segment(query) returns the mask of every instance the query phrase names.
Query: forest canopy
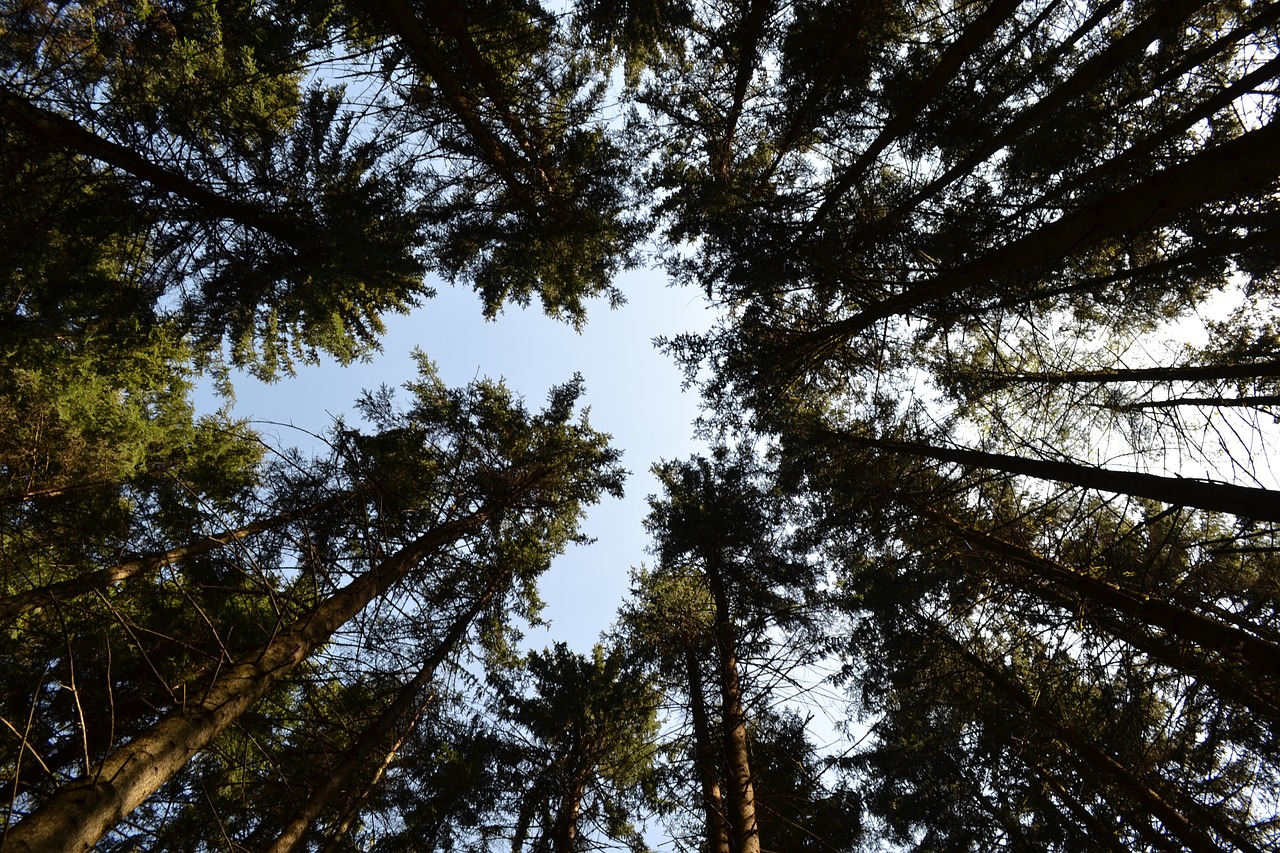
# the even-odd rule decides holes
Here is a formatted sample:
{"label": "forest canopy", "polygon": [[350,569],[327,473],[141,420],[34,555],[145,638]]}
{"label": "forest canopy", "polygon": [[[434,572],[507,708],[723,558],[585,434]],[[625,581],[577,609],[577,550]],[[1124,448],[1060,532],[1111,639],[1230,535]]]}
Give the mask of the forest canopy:
{"label": "forest canopy", "polygon": [[[1280,848],[1280,489],[1272,463],[1280,414],[1280,3],[1257,0],[618,0],[347,0],[323,4],[269,0],[5,0],[0,10],[0,845],[7,851],[699,851],[1265,851]],[[539,617],[538,577],[583,535],[586,508],[623,490],[622,449],[590,423],[583,379],[571,376],[533,405],[495,379],[448,387],[425,352],[404,389],[370,389],[312,452],[291,448],[227,413],[200,414],[192,390],[209,378],[229,392],[240,371],[284,385],[303,363],[349,364],[378,349],[389,314],[429,310],[437,286],[470,288],[484,317],[528,305],[581,329],[593,305],[626,310],[619,274],[647,265],[717,310],[713,329],[656,340],[702,398],[701,455],[650,462],[657,481],[626,601],[594,650],[526,649],[521,632]]]}

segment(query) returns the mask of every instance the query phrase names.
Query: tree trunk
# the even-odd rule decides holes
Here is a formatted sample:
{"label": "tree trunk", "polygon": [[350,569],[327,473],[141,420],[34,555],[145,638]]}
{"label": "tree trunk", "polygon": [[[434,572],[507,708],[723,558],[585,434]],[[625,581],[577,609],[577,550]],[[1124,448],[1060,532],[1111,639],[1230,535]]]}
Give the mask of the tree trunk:
{"label": "tree trunk", "polygon": [[1280,378],[1280,358],[1274,358],[1246,363],[1193,365],[1089,371],[1072,371],[1052,373],[964,374],[964,378],[999,387],[1016,384],[1035,383],[1057,386],[1075,384],[1100,384],[1138,382],[1179,382],[1220,381],[1238,379]]}
{"label": "tree trunk", "polygon": [[1280,159],[1270,156],[1280,143],[1280,122],[1271,122],[1225,143],[1202,151],[1182,163],[1167,168],[1133,186],[1103,195],[1088,206],[1077,209],[958,268],[943,272],[898,294],[869,305],[859,313],[809,333],[800,348],[802,361],[824,358],[825,353],[881,321],[919,309],[936,300],[951,297],[973,285],[1000,279],[1028,270],[1051,266],[1066,255],[1113,235],[1131,233],[1164,224],[1183,211],[1242,192],[1259,191],[1280,175]]}
{"label": "tree trunk", "polygon": [[282,213],[221,195],[181,174],[149,161],[135,151],[100,137],[70,119],[35,105],[10,90],[0,87],[0,114],[5,114],[19,127],[57,149],[80,154],[107,164],[147,183],[159,190],[186,200],[209,214],[245,225],[297,248],[305,248],[308,242],[303,223],[287,217]]}
{"label": "tree trunk", "polygon": [[734,30],[735,41],[729,48],[737,53],[733,58],[733,77],[732,98],[724,116],[724,127],[719,139],[712,142],[710,147],[714,158],[712,169],[713,175],[726,186],[730,185],[733,159],[733,145],[746,100],[748,87],[755,71],[765,24],[775,7],[775,0],[746,0],[742,19]]}
{"label": "tree trunk", "polygon": [[[1026,548],[981,531],[938,511],[922,508],[917,510],[921,515],[938,521],[958,534],[971,544],[1024,567],[1054,588],[1054,596],[1061,590],[1078,595],[1081,602],[1099,605],[1162,630],[1171,636],[1190,641],[1221,656],[1228,661],[1237,660],[1252,672],[1252,683],[1271,682],[1280,676],[1280,647],[1231,625],[1225,624],[1189,609],[1135,590],[1089,576],[1073,568],[1057,563]],[[1018,576],[1011,576],[1016,584]]]}
{"label": "tree trunk", "polygon": [[1029,718],[1067,746],[1074,755],[1095,772],[1112,780],[1153,815],[1193,853],[1221,853],[1221,849],[1208,834],[1193,823],[1158,791],[1148,785],[1119,760],[1062,723],[1045,715],[1021,686],[1003,671],[966,648],[945,630],[938,630],[937,636],[1027,714]]}
{"label": "tree trunk", "polygon": [[369,603],[399,582],[410,569],[439,549],[484,524],[489,512],[481,511],[434,528],[360,576],[273,637],[266,645],[219,672],[200,700],[179,708],[108,756],[92,779],[71,784],[53,796],[10,830],[4,842],[9,853],[44,853],[52,850],[85,851],[164,784],[198,753]]}
{"label": "tree trunk", "polygon": [[1154,408],[1170,408],[1180,406],[1232,407],[1263,407],[1280,405],[1280,395],[1245,395],[1247,396],[1227,397],[1218,396],[1210,397],[1182,397],[1160,400],[1135,402],[1118,407],[1119,411],[1131,411]]}
{"label": "tree trunk", "polygon": [[706,560],[706,572],[716,611],[715,640],[718,657],[722,704],[722,739],[726,765],[731,837],[734,853],[760,853],[761,847],[750,762],[745,710],[743,706],[734,631],[726,592],[717,557]]}
{"label": "tree trunk", "polygon": [[[954,78],[965,61],[978,49],[985,45],[993,33],[1008,20],[1008,16],[1021,5],[1021,0],[993,0],[944,51],[928,77],[913,90],[911,102],[893,113],[872,142],[862,152],[856,161],[849,165],[824,194],[824,200],[810,221],[808,231],[820,224],[847,193],[856,185],[860,184],[867,171],[882,152],[905,132],[915,126],[920,115]],[[1111,6],[1119,6],[1122,0],[1111,0]]]}
{"label": "tree trunk", "polygon": [[[922,202],[931,198],[960,177],[970,174],[982,163],[1002,148],[1008,146],[1026,131],[1035,127],[1061,108],[1077,98],[1128,62],[1143,53],[1152,42],[1173,29],[1203,6],[1203,0],[1164,0],[1149,17],[1109,44],[1106,49],[1084,62],[1070,77],[1034,102],[948,169],[901,203],[868,229],[862,239],[874,239]],[[1100,22],[1106,18],[1101,10],[1096,10],[1091,20]],[[1122,5],[1112,0],[1111,6]]]}
{"label": "tree trunk", "polygon": [[726,810],[720,787],[718,766],[715,760],[716,750],[712,740],[711,727],[708,715],[700,665],[692,643],[686,646],[684,656],[689,691],[694,742],[694,761],[701,788],[701,798],[705,815],[707,848],[712,853],[731,853]]}
{"label": "tree trunk", "polygon": [[[434,677],[438,667],[461,643],[475,618],[509,582],[509,575],[502,572],[475,603],[457,618],[415,676],[400,691],[394,702],[365,730],[347,752],[340,764],[332,770],[324,783],[314,790],[303,806],[270,847],[264,848],[267,853],[289,853],[299,848],[306,830],[342,795],[349,795],[356,776],[368,765],[370,756],[379,748],[416,703],[418,707],[408,728],[412,729],[426,706],[426,701],[417,701],[421,691]],[[403,741],[403,735],[387,756],[384,766],[394,755]]]}
{"label": "tree trunk", "polygon": [[1127,848],[1117,839],[1113,830],[1105,825],[1046,768],[1025,754],[1025,750],[1019,748],[1018,744],[1008,743],[1012,753],[1039,777],[1053,796],[1064,804],[1069,812],[1081,823],[1090,839],[1100,844],[1113,853],[1126,853]]}
{"label": "tree trunk", "polygon": [[420,72],[431,78],[448,105],[482,153],[485,160],[515,195],[529,203],[528,193],[529,187],[517,176],[516,165],[521,160],[516,152],[494,134],[481,117],[478,104],[453,73],[438,46],[417,17],[413,8],[403,0],[378,0],[375,4],[384,22],[389,25]]}
{"label": "tree trunk", "polygon": [[143,574],[184,559],[205,554],[224,546],[302,518],[351,498],[349,493],[326,499],[301,510],[288,512],[254,522],[237,529],[224,531],[166,551],[139,556],[100,570],[85,573],[70,579],[45,585],[0,599],[0,625],[5,624],[37,608],[50,606],[90,592],[102,590],[136,575]]}
{"label": "tree trunk", "polygon": [[870,438],[849,433],[820,430],[815,438],[832,445],[849,445],[880,450],[885,452],[933,459],[1040,479],[1057,481],[1100,491],[1146,497],[1169,504],[1230,513],[1244,517],[1268,521],[1280,521],[1280,493],[1266,489],[1133,472],[1116,471],[1082,464],[1043,460],[957,448]]}

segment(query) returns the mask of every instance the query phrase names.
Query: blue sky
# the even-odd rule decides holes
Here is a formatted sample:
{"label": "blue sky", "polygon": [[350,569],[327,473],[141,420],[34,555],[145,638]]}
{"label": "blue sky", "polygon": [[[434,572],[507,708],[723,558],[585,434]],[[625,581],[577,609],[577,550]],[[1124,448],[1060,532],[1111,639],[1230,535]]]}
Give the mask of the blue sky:
{"label": "blue sky", "polygon": [[658,489],[647,468],[660,458],[676,458],[698,451],[690,424],[697,415],[697,394],[681,391],[679,370],[651,345],[653,337],[707,329],[714,316],[698,291],[670,288],[662,273],[642,270],[619,277],[628,304],[614,311],[602,300],[591,305],[583,332],[543,316],[539,309],[511,307],[493,322],[484,321],[479,300],[470,290],[436,282],[439,294],[408,316],[389,316],[382,351],[369,362],[343,367],[331,363],[299,368],[296,375],[267,386],[245,375],[234,379],[237,416],[264,421],[256,426],[272,443],[320,452],[319,443],[304,432],[279,425],[294,425],[319,434],[340,414],[353,415],[353,403],[363,389],[387,384],[396,388],[416,374],[411,352],[418,346],[434,360],[444,381],[455,387],[479,377],[501,378],[534,409],[540,408],[550,388],[583,373],[592,426],[613,435],[615,445],[625,450],[623,463],[631,472],[623,501],[610,499],[590,509],[584,531],[599,540],[591,546],[575,548],[558,559],[541,584],[551,628],[531,631],[525,641],[534,649],[560,640],[581,651],[588,650],[611,621],[627,589],[629,568],[648,560],[642,521],[647,511],[646,496]]}

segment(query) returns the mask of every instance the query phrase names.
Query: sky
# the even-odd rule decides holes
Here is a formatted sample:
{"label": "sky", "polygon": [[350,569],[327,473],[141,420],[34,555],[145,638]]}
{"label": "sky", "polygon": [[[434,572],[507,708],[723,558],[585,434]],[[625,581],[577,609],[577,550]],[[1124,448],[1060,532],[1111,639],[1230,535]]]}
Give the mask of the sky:
{"label": "sky", "polygon": [[[681,392],[681,373],[671,360],[653,348],[653,337],[708,329],[715,315],[697,290],[671,288],[662,272],[641,269],[618,278],[628,303],[613,311],[603,299],[589,305],[587,326],[578,334],[570,325],[545,317],[537,307],[508,309],[494,321],[484,321],[478,297],[468,289],[433,281],[439,293],[409,315],[388,315],[382,349],[368,362],[343,367],[328,360],[319,365],[298,367],[297,374],[267,385],[247,375],[236,375],[234,415],[258,422],[254,425],[272,444],[323,453],[320,442],[306,433],[322,433],[340,414],[356,421],[353,404],[363,389],[400,385],[417,375],[411,352],[419,347],[435,362],[443,380],[454,388],[481,377],[500,378],[534,410],[541,409],[550,388],[582,373],[587,391],[580,403],[589,406],[591,426],[612,435],[614,446],[624,450],[623,464],[630,472],[623,501],[610,498],[588,510],[583,531],[597,542],[572,548],[555,562],[540,584],[550,628],[535,628],[525,636],[528,647],[538,649],[561,640],[577,651],[587,652],[613,621],[629,585],[629,569],[649,560],[642,522],[648,510],[646,498],[659,488],[648,469],[657,460],[685,457],[701,448],[692,438],[692,423],[698,413],[696,392]],[[197,403],[214,409],[219,403],[206,388]]]}

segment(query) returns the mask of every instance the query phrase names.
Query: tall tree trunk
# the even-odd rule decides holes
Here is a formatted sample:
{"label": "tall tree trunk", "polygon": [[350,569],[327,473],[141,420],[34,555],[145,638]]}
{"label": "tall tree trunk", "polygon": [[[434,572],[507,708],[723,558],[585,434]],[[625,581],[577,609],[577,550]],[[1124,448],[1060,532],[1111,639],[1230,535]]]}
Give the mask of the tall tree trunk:
{"label": "tall tree trunk", "polygon": [[857,314],[805,334],[803,342],[796,344],[802,364],[823,359],[827,353],[880,321],[917,310],[936,300],[951,297],[973,285],[998,280],[1027,269],[1051,265],[1072,252],[1113,235],[1131,233],[1164,224],[1183,211],[1243,192],[1259,192],[1280,175],[1280,160],[1270,156],[1280,142],[1280,122],[1275,121],[1194,155],[1184,162],[1158,172],[1134,186],[1105,194],[1087,206],[1072,210],[1060,218],[995,249],[958,268],[947,270],[902,292],[869,305]]}
{"label": "tall tree trunk", "polygon": [[[922,202],[931,198],[960,177],[970,174],[982,163],[1002,148],[1008,146],[1027,131],[1043,123],[1048,117],[1076,99],[1128,62],[1141,55],[1153,41],[1177,27],[1188,17],[1203,6],[1203,0],[1164,0],[1150,16],[1133,27],[1121,37],[1111,41],[1106,49],[1082,63],[1070,77],[1036,100],[1004,126],[989,135],[982,144],[975,147],[943,173],[907,198],[866,231],[862,239],[873,239]],[[1091,20],[1100,23],[1106,18],[1097,9]],[[827,211],[820,208],[819,215],[825,215]],[[1121,5],[1112,1],[1111,6]]]}
{"label": "tall tree trunk", "polygon": [[761,853],[761,843],[756,811],[745,710],[743,704],[736,652],[736,637],[729,607],[728,598],[717,555],[713,555],[706,563],[706,572],[716,611],[714,635],[718,657],[722,704],[722,737],[726,768],[731,836],[734,853]]}
{"label": "tall tree trunk", "polygon": [[[299,848],[306,831],[326,809],[344,794],[349,796],[357,775],[368,766],[369,760],[416,704],[416,711],[408,728],[413,728],[426,706],[426,701],[419,701],[419,694],[434,677],[438,667],[460,644],[477,615],[506,587],[510,580],[509,573],[500,573],[479,599],[455,619],[448,632],[440,641],[415,676],[400,691],[396,699],[360,736],[347,752],[340,764],[331,771],[324,783],[314,790],[303,806],[271,845],[265,848],[266,853],[289,853]],[[392,758],[403,739],[403,735],[387,757]]]}
{"label": "tall tree trunk", "polygon": [[253,522],[240,528],[210,535],[170,550],[139,556],[96,571],[88,572],[70,579],[45,585],[0,599],[0,625],[5,624],[34,609],[53,605],[90,592],[102,590],[136,575],[143,574],[184,559],[205,554],[227,545],[297,520],[350,499],[349,492],[320,501],[303,509],[283,513]]}
{"label": "tall tree trunk", "polygon": [[[824,192],[824,200],[810,221],[808,231],[817,226],[855,185],[859,185],[878,156],[905,132],[916,126],[919,116],[955,77],[962,65],[977,50],[986,45],[989,38],[1021,4],[1021,0],[993,0],[943,52],[927,78],[914,88],[909,103],[893,112],[876,137]],[[1111,0],[1111,6],[1119,6],[1122,0]]]}
{"label": "tall tree trunk", "polygon": [[1113,853],[1126,853],[1126,849],[1116,837],[1112,828],[1106,826],[1058,779],[1046,768],[1026,754],[1026,750],[1019,747],[1019,745],[1006,740],[1012,754],[1041,779],[1047,788],[1083,826],[1089,838]]}
{"label": "tall tree trunk", "polygon": [[849,433],[821,430],[814,436],[820,441],[837,447],[841,445],[870,448],[896,454],[922,457],[1047,480],[1052,480],[1101,491],[1151,498],[1168,504],[1230,513],[1244,517],[1268,521],[1280,521],[1280,493],[1271,490],[1134,472],[1117,471],[1082,464],[1044,460],[958,448],[872,438]]}
{"label": "tall tree trunk", "polygon": [[732,168],[734,142],[745,104],[749,85],[755,71],[765,24],[775,8],[775,0],[745,0],[745,8],[742,18],[734,29],[734,38],[728,49],[737,55],[731,56],[733,67],[733,80],[731,101],[723,117],[723,130],[711,146],[713,157],[712,167],[713,175],[726,186],[730,184]]}
{"label": "tall tree trunk", "polygon": [[701,789],[701,799],[705,816],[707,849],[712,853],[731,853],[726,809],[719,782],[720,776],[715,756],[717,751],[713,740],[699,661],[692,642],[685,646],[684,657],[691,709],[691,714],[694,739],[694,761]]}
{"label": "tall tree trunk", "polygon": [[935,635],[1025,712],[1028,717],[1063,743],[1088,768],[1117,785],[1152,814],[1193,853],[1223,853],[1212,838],[1171,803],[1165,795],[1134,774],[1125,764],[1063,723],[1046,715],[1019,684],[1006,673],[961,644],[944,629],[940,628]]}
{"label": "tall tree trunk", "polygon": [[44,853],[51,850],[86,851],[179,771],[195,755],[236,720],[369,603],[398,583],[413,567],[439,549],[483,525],[490,513],[482,510],[428,531],[323,601],[254,652],[222,670],[208,686],[200,700],[178,708],[108,756],[92,778],[66,786],[11,829],[5,839],[6,851],[21,853]]}
{"label": "tall tree trunk", "polygon": [[[1015,562],[1055,588],[1079,596],[1080,601],[1102,606],[1148,625],[1156,626],[1171,636],[1190,641],[1229,660],[1237,660],[1252,672],[1252,680],[1268,682],[1280,677],[1280,647],[1232,625],[1228,625],[1189,609],[1112,582],[1101,580],[1042,556],[1020,545],[1003,540],[938,511],[922,508],[917,510],[921,515],[940,522],[973,545],[1001,558]],[[1016,584],[1020,578],[1012,574],[1011,578]]]}
{"label": "tall tree trunk", "polygon": [[158,190],[182,198],[209,214],[245,225],[297,248],[305,248],[310,241],[303,223],[283,213],[222,195],[180,174],[148,160],[134,150],[102,138],[70,119],[35,105],[8,89],[0,87],[0,113],[8,116],[18,127],[55,148],[83,155],[106,164],[146,182]]}
{"label": "tall tree trunk", "polygon": [[400,40],[407,53],[420,72],[430,77],[438,88],[445,102],[480,150],[485,161],[517,197],[532,205],[528,185],[520,179],[516,170],[521,157],[486,125],[480,113],[479,102],[469,93],[450,68],[446,58],[409,3],[404,0],[378,0],[374,5],[378,14]]}
{"label": "tall tree trunk", "polygon": [[1100,384],[1140,382],[1189,382],[1268,378],[1280,378],[1280,358],[1273,358],[1245,363],[1166,366],[1109,370],[1049,372],[1044,373],[964,374],[963,378],[998,387],[1016,384],[1068,385],[1075,384]]}

